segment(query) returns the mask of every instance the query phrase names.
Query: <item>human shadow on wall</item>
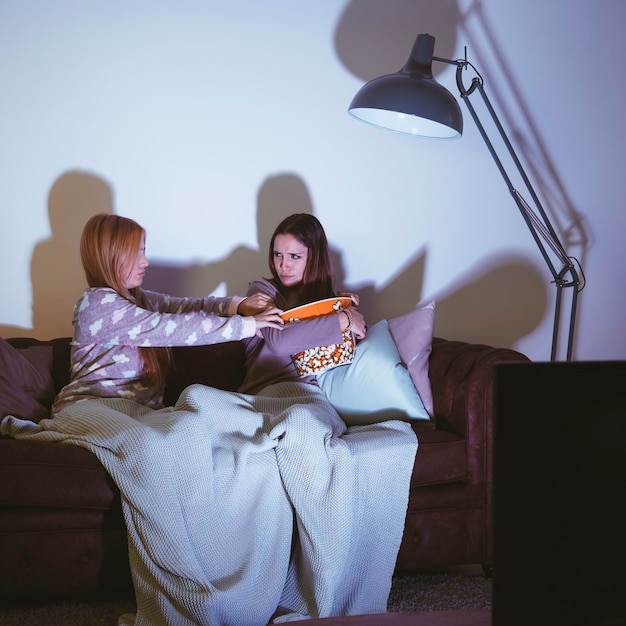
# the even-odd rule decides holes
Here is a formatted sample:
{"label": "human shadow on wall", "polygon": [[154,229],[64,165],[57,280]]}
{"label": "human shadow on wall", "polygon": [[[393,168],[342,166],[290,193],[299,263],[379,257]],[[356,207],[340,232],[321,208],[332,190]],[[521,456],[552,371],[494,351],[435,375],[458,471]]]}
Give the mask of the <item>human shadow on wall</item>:
{"label": "human shadow on wall", "polygon": [[[488,258],[468,270],[460,285],[451,287],[436,296],[437,304],[434,335],[450,339],[461,339],[470,343],[488,343],[499,347],[514,348],[517,341],[533,332],[542,321],[546,312],[548,293],[544,274],[525,257],[499,254]],[[550,354],[546,351],[546,360]]]}
{"label": "human shadow on wall", "polygon": [[[506,86],[513,96],[512,101],[522,114],[524,129],[515,126],[515,117],[498,90],[489,89],[490,95],[499,106],[498,114],[512,129],[510,134],[535,180],[535,189],[543,200],[544,209],[554,223],[557,233],[575,262],[582,259],[589,246],[589,236],[584,218],[574,205],[567,193],[525,102],[493,29],[486,18],[480,0],[475,0],[462,11],[457,0],[390,0],[384,4],[374,0],[349,0],[336,25],[334,43],[337,56],[349,72],[366,82],[378,76],[395,72],[402,68],[408,58],[416,37],[421,33],[429,33],[436,38],[436,56],[453,59],[460,32],[471,53],[472,60],[478,64],[482,71],[488,70],[488,60],[493,58],[506,82],[500,82],[502,89]],[[545,316],[547,308],[545,285],[542,290],[531,290],[525,295],[540,298],[532,307],[537,311],[543,302]],[[491,319],[487,316],[484,320],[484,335],[494,341],[494,327],[490,327]],[[455,334],[457,318],[453,315],[446,320],[452,325],[444,329],[445,334]],[[439,304],[437,317],[441,326],[446,318]],[[448,65],[433,64],[433,73],[442,72]],[[463,338],[474,338],[474,334],[463,326]],[[480,281],[489,280],[490,272],[481,277]],[[516,262],[509,263],[503,257],[503,263],[516,267]],[[502,276],[510,273],[503,265]],[[556,259],[554,264],[560,269],[562,264]],[[467,304],[471,304],[471,292],[467,299]],[[525,261],[522,266],[532,268]],[[489,291],[498,291],[496,285]],[[511,202],[511,211],[516,209]],[[490,277],[495,280],[497,273]]]}
{"label": "human shadow on wall", "polygon": [[[181,296],[190,295],[200,296],[213,292],[223,284],[226,295],[244,295],[251,280],[258,277],[270,277],[268,251],[271,237],[277,225],[286,217],[294,213],[315,214],[307,187],[301,178],[293,174],[286,173],[266,178],[257,195],[257,247],[239,246],[223,258],[207,264],[180,266],[152,262],[144,280],[145,288]],[[418,255],[407,263],[388,284],[379,289],[370,284],[350,287],[346,283],[341,247],[334,244],[328,237],[335,277],[335,289],[339,291],[358,291],[361,299],[361,309],[370,320],[384,316],[384,311],[391,307],[402,312],[409,310],[417,304],[416,296],[420,293],[423,274],[423,255]],[[381,302],[387,303],[387,308],[381,306]]]}
{"label": "human shadow on wall", "polygon": [[[49,194],[49,212],[52,236],[36,245],[31,262],[33,293],[33,330],[1,326],[0,333],[3,337],[32,336],[48,338],[71,334],[71,317],[74,304],[86,286],[79,254],[79,239],[85,222],[95,213],[113,213],[113,195],[110,185],[99,177],[82,172],[67,172],[56,181]],[[544,280],[533,265],[522,259],[496,257],[471,270],[473,278],[451,292],[438,294],[435,333],[448,338],[483,341],[485,328],[497,333],[497,345],[511,348],[519,338],[531,332],[541,319],[545,306]],[[307,187],[300,178],[291,174],[269,177],[259,189],[257,212],[258,249],[240,246],[225,258],[202,266],[150,264],[143,287],[182,296],[207,294],[225,282],[227,294],[245,293],[249,279],[269,274],[267,250],[274,229],[283,218],[294,212],[314,213]],[[338,290],[353,291],[359,294],[363,313],[370,324],[411,311],[419,302],[422,295],[426,250],[419,251],[381,285],[370,283],[346,284],[341,248],[330,242]],[[371,238],[371,233],[363,231],[363,239]]]}
{"label": "human shadow on wall", "polygon": [[[507,256],[491,258],[470,272],[472,277],[450,293],[442,293],[437,296],[437,311],[435,332],[447,338],[484,341],[485,329],[489,329],[491,337],[496,337],[499,346],[511,348],[518,339],[531,332],[541,320],[546,306],[546,293],[543,276],[526,259]],[[225,257],[204,265],[179,266],[153,262],[147,272],[143,287],[176,295],[206,295],[225,283],[227,294],[244,294],[251,279],[269,275],[267,252],[272,233],[282,219],[295,212],[314,213],[309,193],[302,179],[291,173],[266,178],[257,195],[257,248],[239,246]],[[419,304],[422,296],[426,250],[419,251],[380,284],[370,282],[352,283],[346,282],[341,246],[331,240],[330,245],[336,277],[335,287],[339,290],[359,293],[360,307],[369,324],[406,313]],[[364,242],[373,235],[365,229],[362,234]]]}
{"label": "human shadow on wall", "polygon": [[98,213],[113,213],[113,195],[110,185],[103,179],[93,174],[80,171],[68,171],[60,176],[51,187],[48,197],[48,212],[51,231],[50,237],[36,244],[31,260],[32,308],[32,328],[28,329],[0,325],[0,337],[28,336],[43,339],[72,335],[72,315],[74,305],[86,287],[86,283],[80,258],[79,245],[82,229],[89,218]]}
{"label": "human shadow on wall", "polygon": [[[547,307],[547,293],[545,277],[536,266],[525,258],[512,255],[496,255],[469,269],[467,276],[460,285],[435,293],[432,297],[436,302],[434,335],[446,339],[466,341],[472,343],[486,343],[500,347],[513,348],[520,339],[533,332],[542,321]],[[380,287],[371,284],[347,286],[347,290],[359,293],[361,308],[369,324],[382,319],[389,319],[408,312],[420,303],[425,304],[422,293],[423,271],[427,254],[421,253],[413,259],[390,280]]]}
{"label": "human shadow on wall", "polygon": [[291,174],[283,174],[268,178],[258,191],[256,220],[258,245],[254,247],[240,245],[236,247],[226,256],[206,264],[195,264],[181,265],[152,261],[144,280],[144,288],[180,296],[191,296],[200,297],[211,293],[221,286],[225,295],[245,295],[249,282],[255,278],[269,275],[267,251],[272,234],[275,228],[284,218],[293,213],[314,213],[307,188],[299,177]]}

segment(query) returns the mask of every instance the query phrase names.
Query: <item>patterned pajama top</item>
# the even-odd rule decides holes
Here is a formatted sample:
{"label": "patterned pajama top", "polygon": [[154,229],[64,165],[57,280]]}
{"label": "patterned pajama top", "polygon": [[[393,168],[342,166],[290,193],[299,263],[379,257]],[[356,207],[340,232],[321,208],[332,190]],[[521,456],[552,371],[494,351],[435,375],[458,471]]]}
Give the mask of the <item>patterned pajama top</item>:
{"label": "patterned pajama top", "polygon": [[142,308],[130,302],[110,288],[88,288],[74,307],[70,381],[59,393],[52,408],[52,417],[72,402],[96,398],[125,398],[155,409],[163,407],[164,388],[147,388],[140,383],[143,361],[138,348],[204,345],[243,339],[253,336],[256,331],[255,318],[235,315],[242,297],[227,297],[181,298],[143,290],[152,310]]}

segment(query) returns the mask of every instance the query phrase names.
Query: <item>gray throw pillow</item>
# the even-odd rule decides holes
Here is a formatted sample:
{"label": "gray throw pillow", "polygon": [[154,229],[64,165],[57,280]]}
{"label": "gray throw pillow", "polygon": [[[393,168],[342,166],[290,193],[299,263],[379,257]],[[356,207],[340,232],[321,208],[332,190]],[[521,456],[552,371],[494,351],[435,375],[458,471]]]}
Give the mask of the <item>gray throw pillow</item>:
{"label": "gray throw pillow", "polygon": [[50,409],[55,396],[55,388],[52,374],[53,356],[53,350],[51,346],[31,346],[21,349],[17,349],[0,337],[0,418],[10,415],[20,418],[38,422],[42,419],[49,417]]}

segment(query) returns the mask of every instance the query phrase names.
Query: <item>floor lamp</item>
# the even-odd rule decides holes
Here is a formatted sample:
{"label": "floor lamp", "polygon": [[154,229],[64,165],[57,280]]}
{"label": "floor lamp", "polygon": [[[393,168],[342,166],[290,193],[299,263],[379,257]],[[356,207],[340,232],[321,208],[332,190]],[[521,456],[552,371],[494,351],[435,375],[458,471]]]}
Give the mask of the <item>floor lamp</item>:
{"label": "floor lamp", "polygon": [[[476,69],[467,59],[453,60],[433,56],[435,38],[428,34],[419,34],[416,40],[409,59],[401,71],[379,77],[365,84],[354,97],[349,107],[349,113],[361,121],[398,132],[421,136],[440,138],[454,138],[462,136],[463,117],[458,103],[454,96],[432,77],[432,60],[457,66],[456,81],[458,90],[495,162],[552,275],[556,290],[555,312],[551,354],[551,361],[556,360],[558,344],[563,288],[572,288],[566,356],[566,360],[571,361],[578,294],[581,289],[581,281],[573,258],[568,256],[539,199],[484,89],[483,80]],[[487,110],[534,203],[534,210],[513,184],[470,99],[474,92],[479,92]],[[468,89],[463,82],[463,71],[472,68],[475,74]]]}

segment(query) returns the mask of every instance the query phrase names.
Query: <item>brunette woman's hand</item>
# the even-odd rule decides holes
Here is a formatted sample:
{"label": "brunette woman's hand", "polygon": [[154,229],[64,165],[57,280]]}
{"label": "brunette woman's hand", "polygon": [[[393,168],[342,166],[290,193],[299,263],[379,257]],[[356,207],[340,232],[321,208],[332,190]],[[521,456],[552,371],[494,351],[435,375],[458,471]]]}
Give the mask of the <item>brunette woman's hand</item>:
{"label": "brunette woman's hand", "polygon": [[266,311],[274,306],[274,300],[267,294],[259,292],[245,298],[238,306],[237,313],[243,316],[253,316]]}
{"label": "brunette woman's hand", "polygon": [[356,306],[353,306],[348,309],[348,314],[350,318],[350,324],[349,329],[353,334],[356,339],[362,339],[365,337],[367,330],[367,326],[365,320],[363,316]]}
{"label": "brunette woman's hand", "polygon": [[337,292],[337,295],[341,297],[346,297],[350,298],[352,302],[355,307],[358,307],[359,303],[359,295],[357,294],[346,292]]}
{"label": "brunette woman's hand", "polygon": [[256,323],[256,334],[258,337],[262,337],[261,330],[263,328],[275,328],[281,330],[284,326],[284,321],[280,315],[282,311],[276,307],[272,307],[254,316]]}

